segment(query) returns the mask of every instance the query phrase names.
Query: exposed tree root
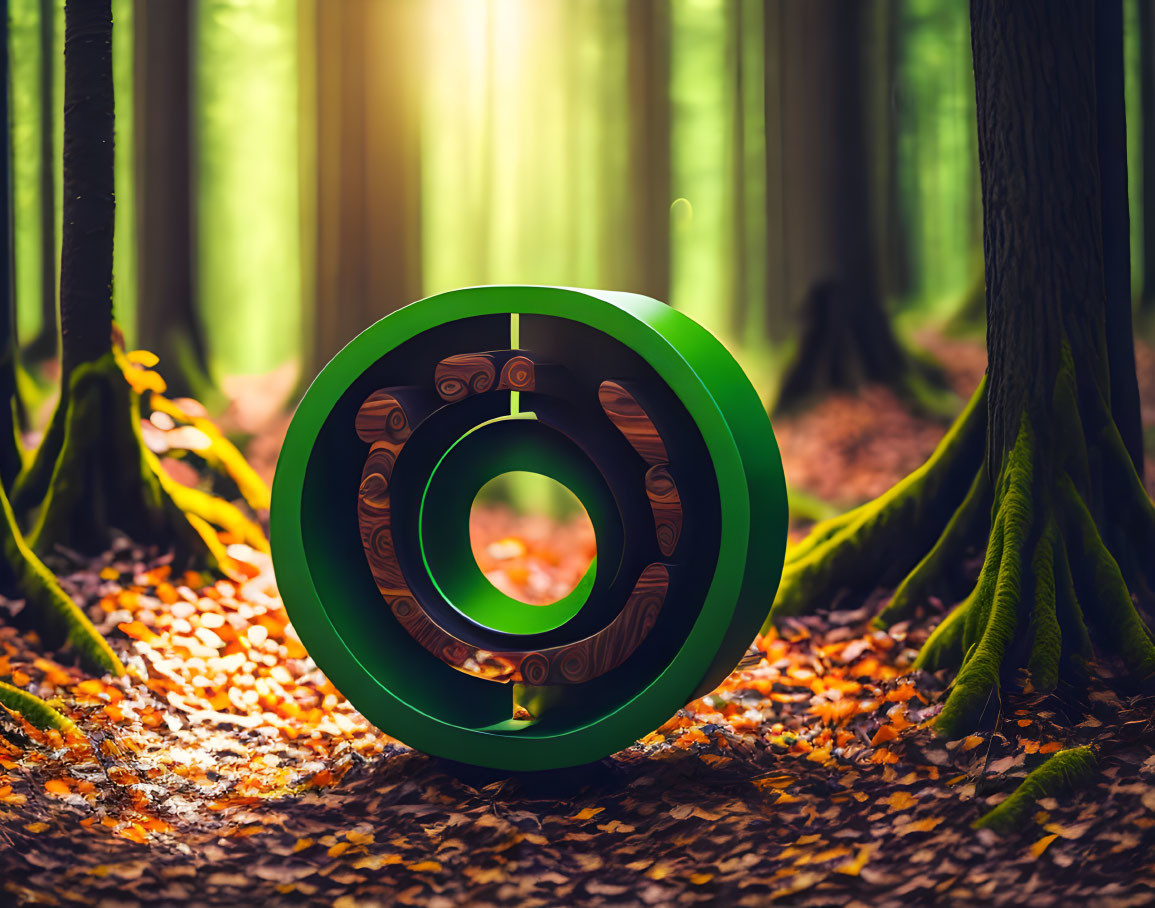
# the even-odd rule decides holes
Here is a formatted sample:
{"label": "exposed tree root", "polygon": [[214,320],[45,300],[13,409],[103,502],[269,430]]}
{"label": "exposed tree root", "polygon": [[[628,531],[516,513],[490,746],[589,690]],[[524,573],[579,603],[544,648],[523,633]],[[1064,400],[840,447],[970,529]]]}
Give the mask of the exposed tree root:
{"label": "exposed tree root", "polygon": [[45,498],[64,439],[65,419],[67,412],[67,389],[62,387],[61,397],[40,443],[23,470],[9,487],[10,491],[9,499],[12,508],[22,522]]}
{"label": "exposed tree root", "polygon": [[198,535],[164,489],[149,461],[140,433],[135,397],[111,353],[100,359],[74,368],[64,405],[64,433],[47,493],[29,538],[34,548],[44,552],[59,544],[81,552],[96,552],[108,544],[113,527],[136,539],[171,545],[193,565],[211,567],[214,560]]}
{"label": "exposed tree root", "polygon": [[67,640],[87,668],[98,673],[110,672],[117,675],[124,674],[123,665],[104,639],[82,611],[62,589],[51,572],[31,550],[23,539],[4,491],[0,486],[0,521],[4,543],[0,555],[3,559],[0,569],[0,587],[15,598],[23,598],[27,604],[20,615],[50,639]]}
{"label": "exposed tree root", "polygon": [[80,733],[74,723],[43,700],[18,688],[4,682],[0,682],[0,705],[20,715],[35,727],[42,729],[55,729],[65,734]]}
{"label": "exposed tree root", "polygon": [[[173,480],[165,474],[159,463],[155,463],[154,469],[159,477],[163,490],[170,496],[175,505],[189,517],[195,517],[207,524],[217,527],[256,550],[267,553],[269,549],[268,542],[261,528],[238,508],[229,502],[201,490],[185,486]],[[150,461],[156,460],[149,454]]]}
{"label": "exposed tree root", "polygon": [[1046,761],[1031,772],[1012,794],[1001,803],[972,824],[975,829],[986,828],[1002,833],[1012,831],[1030,821],[1035,804],[1042,798],[1060,795],[1072,790],[1091,776],[1096,768],[1096,758],[1089,747],[1080,747],[1054,753]]}
{"label": "exposed tree root", "polygon": [[[963,412],[926,463],[875,500],[815,526],[810,535],[787,551],[782,580],[766,625],[803,612],[821,602],[829,603],[843,587],[866,592],[889,579],[898,579],[915,564],[924,552],[923,543],[937,535],[964,497],[963,490],[974,475],[974,463],[981,458],[985,423],[985,383],[978,388]],[[888,569],[880,576],[880,566]]]}
{"label": "exposed tree root", "polygon": [[252,468],[239,450],[223,434],[211,420],[189,413],[176,402],[154,392],[149,402],[153,409],[166,414],[179,422],[192,426],[201,432],[210,442],[206,449],[196,452],[205,462],[209,468],[232,480],[246,503],[255,511],[269,510],[271,493],[268,485]]}
{"label": "exposed tree root", "polygon": [[1077,404],[1074,365],[1065,349],[1051,408],[1058,425],[1048,424],[1044,440],[1030,414],[1022,412],[1018,433],[993,482],[989,480],[982,450],[985,390],[983,386],[927,463],[875,501],[817,526],[812,534],[788,552],[781,586],[771,612],[772,622],[834,599],[844,587],[863,594],[894,581],[894,571],[909,572],[877,620],[881,627],[911,617],[947,580],[969,545],[986,538],[986,552],[980,574],[969,595],[942,620],[921,649],[916,668],[958,670],[935,727],[942,736],[959,737],[975,727],[1007,672],[1026,666],[1035,689],[1054,690],[1066,666],[1076,667],[1091,655],[1092,640],[1104,654],[1116,655],[1137,680],[1155,676],[1155,643],[1131,596],[1131,590],[1150,590],[1155,570],[1155,507],[1144,490],[1101,396]]}

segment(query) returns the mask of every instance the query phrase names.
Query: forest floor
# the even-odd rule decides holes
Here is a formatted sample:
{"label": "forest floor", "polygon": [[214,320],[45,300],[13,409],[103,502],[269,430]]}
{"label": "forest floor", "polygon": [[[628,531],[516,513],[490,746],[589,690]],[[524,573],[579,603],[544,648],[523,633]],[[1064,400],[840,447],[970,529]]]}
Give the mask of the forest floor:
{"label": "forest floor", "polygon": [[[39,732],[0,710],[0,901],[55,904],[657,904],[692,902],[893,905],[929,902],[1134,905],[1155,902],[1155,697],[1131,692],[1103,665],[1086,687],[1039,695],[1023,680],[990,705],[983,731],[957,741],[939,742],[926,725],[948,678],[909,671],[915,651],[935,619],[876,632],[868,624],[883,595],[852,611],[821,612],[756,642],[742,665],[712,694],[695,701],[637,744],[593,766],[565,772],[514,776],[460,766],[414,752],[369,725],[311,664],[284,613],[267,557],[239,545],[230,549],[247,577],[204,585],[126,545],[72,571],[65,580],[129,667],[124,679],[91,679],[29,635],[0,623],[0,676],[49,699],[79,726],[75,737]],[[832,404],[834,416],[811,422],[840,501],[869,497],[922,461],[944,428],[920,421],[886,422],[876,392]],[[1099,748],[1098,771],[1076,794],[1042,800],[1027,828],[1003,838],[969,824],[1005,796],[1048,753],[1083,743]],[[496,540],[527,536],[507,583],[528,584],[535,571],[572,571],[573,534],[538,537],[494,514],[486,529]],[[776,425],[792,481],[805,435],[799,425]],[[1144,394],[1155,401],[1155,363],[1147,361]],[[861,452],[893,450],[881,466]],[[885,443],[870,424],[895,432]]]}

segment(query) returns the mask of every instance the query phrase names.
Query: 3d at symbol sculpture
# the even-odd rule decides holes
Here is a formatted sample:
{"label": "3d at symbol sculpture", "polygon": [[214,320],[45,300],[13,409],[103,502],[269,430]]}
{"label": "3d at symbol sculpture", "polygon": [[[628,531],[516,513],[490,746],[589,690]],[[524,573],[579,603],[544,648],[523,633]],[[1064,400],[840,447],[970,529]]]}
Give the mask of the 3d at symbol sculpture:
{"label": "3d at symbol sculpture", "polygon": [[[722,345],[689,317],[655,300],[632,294],[530,286],[491,286],[450,291],[407,306],[373,325],[344,348],[313,382],[293,418],[278,465],[271,513],[273,555],[280,589],[296,631],[318,665],[363,714],[388,733],[423,751],[459,761],[509,770],[548,769],[598,760],[653,729],[689,700],[711,689],[732,670],[764,620],[780,577],[788,510],[780,460],[766,412],[743,372]],[[468,522],[473,498],[490,479],[510,471],[540,472],[574,491],[595,527],[597,557],[572,593],[547,606],[531,606],[504,595],[484,577],[471,552]]]}

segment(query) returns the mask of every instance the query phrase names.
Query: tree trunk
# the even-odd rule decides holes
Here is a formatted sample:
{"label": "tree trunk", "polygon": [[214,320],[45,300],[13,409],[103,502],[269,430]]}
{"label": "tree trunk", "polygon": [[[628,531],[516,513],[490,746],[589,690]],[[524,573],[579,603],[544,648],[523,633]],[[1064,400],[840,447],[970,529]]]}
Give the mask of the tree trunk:
{"label": "tree trunk", "polygon": [[195,306],[193,288],[194,235],[191,198],[192,186],[190,163],[190,2],[179,0],[160,3],[136,0],[135,19],[137,130],[141,216],[139,267],[141,305],[138,315],[139,346],[158,354],[161,371],[172,393],[203,398],[209,387],[205,340]]}
{"label": "tree trunk", "polygon": [[414,68],[420,32],[417,5],[411,0],[378,3],[371,0],[345,0],[337,4],[318,4],[315,23],[317,42],[317,257],[314,318],[306,343],[306,382],[346,343],[377,319],[418,298],[421,294],[420,133]]}
{"label": "tree trunk", "polygon": [[[920,651],[915,668],[959,670],[936,724],[939,733],[953,738],[976,727],[1003,680],[1025,667],[1036,690],[1054,690],[1062,673],[1076,679],[1095,649],[1119,659],[1134,679],[1155,674],[1155,644],[1130,595],[1149,601],[1155,580],[1155,511],[1120,433],[1110,400],[1113,369],[1134,382],[1130,331],[1110,342],[1103,175],[1125,167],[1123,143],[1104,141],[1098,114],[1118,100],[1095,97],[1110,87],[1096,72],[1113,52],[1097,41],[1095,0],[971,0],[972,33],[983,200],[989,371],[969,406],[925,465],[874,502],[818,526],[789,552],[771,617],[776,620],[826,602],[848,587],[860,593],[904,577],[878,620],[883,625],[910,618],[952,589],[951,576],[973,542],[987,540],[982,569],[968,596],[942,619]],[[1128,351],[1112,364],[1116,348]]]}
{"label": "tree trunk", "polygon": [[787,294],[800,309],[804,329],[798,353],[783,379],[777,409],[791,408],[814,393],[878,383],[900,386],[909,375],[911,365],[893,333],[881,298],[876,262],[877,251],[872,176],[875,170],[864,113],[871,95],[863,87],[868,76],[863,55],[869,8],[861,3],[843,4],[833,0],[813,0],[783,5],[783,177],[786,242]]}
{"label": "tree trunk", "polygon": [[1144,454],[1132,324],[1129,203],[1128,199],[1123,51],[1123,19],[1122,0],[1099,0],[1095,5],[1095,100],[1096,104],[1106,307],[1105,327],[1109,369],[1111,411],[1140,479],[1144,473]]}
{"label": "tree trunk", "polygon": [[1142,242],[1143,282],[1140,304],[1140,310],[1147,314],[1155,312],[1155,0],[1138,0],[1139,24],[1139,92],[1141,113],[1142,203],[1143,238]]}
{"label": "tree trunk", "polygon": [[[1107,384],[1101,198],[1096,127],[1093,8],[1087,2],[1064,2],[1061,13],[1042,3],[1023,3],[1001,9],[996,3],[972,0],[972,27],[985,223],[984,237],[987,292],[989,403],[988,463],[997,472],[1018,433],[1024,411],[1040,426],[1047,424],[1064,340],[1095,391],[1106,392]],[[1029,124],[1030,129],[1010,129],[1011,123]]]}
{"label": "tree trunk", "polygon": [[914,284],[909,233],[903,214],[902,182],[899,178],[901,157],[899,153],[899,132],[902,111],[909,102],[909,88],[901,81],[900,51],[903,32],[903,3],[887,2],[884,8],[886,31],[886,84],[888,101],[885,112],[887,137],[886,146],[886,221],[887,231],[886,284],[891,295],[900,298],[909,295]]}
{"label": "tree trunk", "polygon": [[63,178],[63,231],[60,302],[64,381],[79,364],[93,362],[110,351],[112,331],[112,258],[114,223],[114,101],[112,73],[112,21],[110,0],[72,0],[66,5]]}
{"label": "tree trunk", "polygon": [[632,242],[631,259],[636,263],[632,279],[625,289],[668,302],[670,286],[670,123],[669,76],[670,15],[668,5],[647,0],[628,0],[626,15],[628,34],[627,82],[630,138],[629,166],[632,203],[628,209],[634,221],[628,226]]}

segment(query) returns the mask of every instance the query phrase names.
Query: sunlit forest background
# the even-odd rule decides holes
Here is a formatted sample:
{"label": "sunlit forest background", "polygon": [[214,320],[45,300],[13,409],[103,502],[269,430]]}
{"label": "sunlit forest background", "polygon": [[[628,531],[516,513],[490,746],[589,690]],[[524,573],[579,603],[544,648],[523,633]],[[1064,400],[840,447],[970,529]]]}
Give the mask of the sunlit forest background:
{"label": "sunlit forest background", "polygon": [[[728,344],[769,402],[799,335],[799,309],[809,287],[840,268],[877,291],[901,337],[913,340],[921,329],[982,335],[981,215],[968,11],[966,0],[872,0],[854,5],[853,52],[835,58],[821,45],[822,17],[802,4],[741,0],[203,0],[114,0],[116,123],[115,314],[129,346],[155,351],[171,388],[201,398],[216,414],[232,408],[238,427],[253,432],[288,406],[341,345],[376,319],[413,300],[451,287],[499,281],[629,289],[664,299],[705,324]],[[9,13],[15,292],[27,397],[47,413],[57,344],[55,312],[60,262],[63,0],[10,0]],[[1152,307],[1155,188],[1145,186],[1143,160],[1152,155],[1150,3],[1126,0],[1125,29],[1133,288],[1136,307]],[[838,197],[816,203],[813,160],[830,154],[864,190],[868,260],[824,242],[824,222],[841,218]],[[828,129],[809,86],[833,83],[861,128],[856,136]]]}

